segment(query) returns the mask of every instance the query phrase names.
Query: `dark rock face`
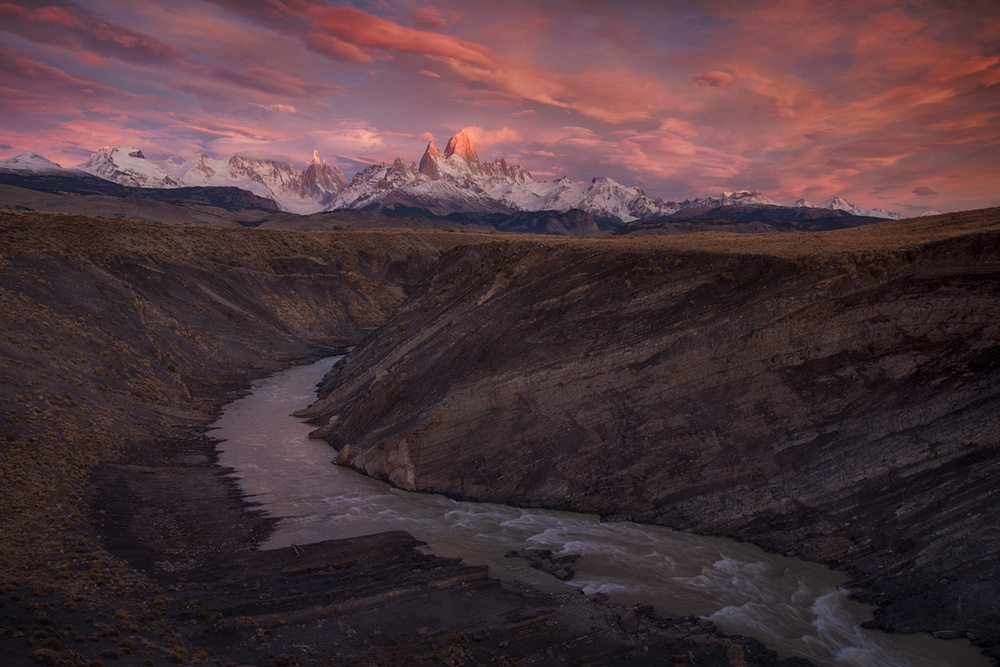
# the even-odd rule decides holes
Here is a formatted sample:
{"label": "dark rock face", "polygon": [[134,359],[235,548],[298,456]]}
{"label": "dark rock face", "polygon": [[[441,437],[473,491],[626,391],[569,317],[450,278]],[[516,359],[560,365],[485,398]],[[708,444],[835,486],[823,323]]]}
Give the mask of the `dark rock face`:
{"label": "dark rock face", "polygon": [[868,600],[882,605],[877,622],[892,629],[942,631],[973,636],[996,655],[1000,624],[994,601],[1000,596],[1000,530],[997,519],[1000,427],[1000,211],[972,215],[960,230],[941,220],[886,223],[829,236],[756,237],[741,248],[733,236],[697,242],[612,244],[599,241],[499,242],[458,248],[443,256],[434,279],[327,380],[324,399],[309,411],[345,464],[405,488],[476,499],[622,515],[681,529],[746,538],[772,550],[825,562],[853,573]]}

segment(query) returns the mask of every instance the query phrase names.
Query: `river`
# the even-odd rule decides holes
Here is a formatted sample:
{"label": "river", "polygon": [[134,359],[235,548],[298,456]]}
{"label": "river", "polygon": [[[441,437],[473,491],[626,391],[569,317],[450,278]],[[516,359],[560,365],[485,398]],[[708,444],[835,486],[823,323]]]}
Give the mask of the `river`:
{"label": "river", "polygon": [[[784,656],[802,656],[822,666],[986,666],[990,664],[980,652],[963,640],[943,641],[924,635],[892,635],[860,628],[859,623],[871,617],[871,608],[848,599],[847,576],[820,565],[770,554],[757,547],[722,538],[699,536],[631,522],[601,523],[598,516],[458,501],[437,495],[405,492],[331,463],[336,454],[325,442],[308,439],[312,427],[290,414],[315,401],[315,386],[338,358],[331,358],[306,366],[297,366],[256,383],[250,393],[227,406],[209,434],[220,440],[220,465],[232,467],[243,491],[269,515],[280,519],[264,550],[392,530],[404,530],[423,541],[435,555],[462,558],[467,564],[486,564],[495,577],[520,580],[552,593],[580,587],[587,593],[603,592],[619,602],[652,604],[664,616],[702,615],[726,632],[752,636]],[[508,551],[525,547],[580,554],[574,579],[565,583],[528,566],[524,559],[503,557]]]}

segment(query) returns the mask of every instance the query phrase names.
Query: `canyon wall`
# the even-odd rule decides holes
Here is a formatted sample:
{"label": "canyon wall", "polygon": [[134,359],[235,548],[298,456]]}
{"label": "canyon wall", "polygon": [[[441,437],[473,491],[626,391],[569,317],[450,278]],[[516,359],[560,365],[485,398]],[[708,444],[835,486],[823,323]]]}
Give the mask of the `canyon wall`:
{"label": "canyon wall", "polygon": [[432,278],[326,380],[323,399],[308,411],[343,463],[404,488],[473,499],[592,512],[750,540],[773,550],[831,564],[854,575],[865,599],[882,605],[876,620],[886,628],[973,637],[996,654],[999,623],[995,602],[1000,596],[1000,530],[997,523],[1000,428],[1000,211],[995,209],[811,235],[697,235],[645,241],[504,239],[466,244],[444,254]]}
{"label": "canyon wall", "polygon": [[0,535],[0,574],[39,580],[41,585],[69,581],[55,577],[93,548],[86,525],[89,478],[98,462],[184,431],[194,433],[209,423],[232,389],[300,360],[330,353],[329,348],[354,343],[387,318],[436,264],[439,254],[462,240],[462,234],[413,233],[397,230],[319,234],[140,222],[70,215],[0,212]]}

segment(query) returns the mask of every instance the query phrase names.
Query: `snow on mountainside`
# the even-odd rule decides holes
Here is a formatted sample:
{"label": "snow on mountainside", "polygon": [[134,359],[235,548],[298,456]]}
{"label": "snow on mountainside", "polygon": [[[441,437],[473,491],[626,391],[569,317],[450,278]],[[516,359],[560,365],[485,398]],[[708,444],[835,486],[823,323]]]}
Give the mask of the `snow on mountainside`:
{"label": "snow on mountainside", "polygon": [[11,158],[0,159],[0,169],[14,171],[37,172],[42,172],[62,170],[63,168],[59,165],[34,152],[24,152]]}
{"label": "snow on mountainside", "polygon": [[181,188],[184,184],[173,177],[162,168],[146,158],[141,151],[130,146],[119,147],[105,147],[93,155],[77,168],[122,185],[133,187],[156,188]]}
{"label": "snow on mountainside", "polygon": [[886,211],[880,208],[876,209],[871,209],[855,206],[838,195],[828,200],[818,207],[833,210],[841,210],[856,216],[863,216],[893,219],[901,219],[907,216],[898,213]]}
{"label": "snow on mountainside", "polygon": [[[315,151],[311,163],[302,171],[285,162],[236,154],[217,159],[201,153],[181,163],[157,164],[145,158],[141,151],[129,146],[102,149],[77,168],[122,185],[152,188],[175,188],[185,186],[232,186],[272,200],[285,212],[304,214],[346,208],[386,213],[423,214],[431,216],[501,214],[526,212],[583,210],[604,226],[617,226],[631,221],[661,219],[684,209],[702,209],[723,206],[783,206],[759,191],[744,190],[685,200],[679,204],[646,195],[638,185],[626,186],[604,176],[585,182],[574,182],[565,177],[552,181],[536,181],[525,168],[502,159],[481,163],[471,138],[464,130],[450,138],[443,152],[430,140],[419,162],[407,166],[399,156],[392,164],[376,163],[356,173],[349,184],[340,169],[329,165]],[[902,218],[901,214],[855,206],[838,196],[817,207],[801,198],[791,206],[837,210],[865,217]],[[61,167],[32,152],[23,154],[0,161],[0,170],[60,171]]]}
{"label": "snow on mountainside", "polygon": [[758,205],[781,205],[777,202],[759,191],[742,190],[734,192],[724,192],[717,196],[712,196],[685,201],[680,204],[680,208],[713,208],[719,206]]}
{"label": "snow on mountainside", "polygon": [[304,214],[314,213],[326,209],[338,191],[346,186],[346,179],[340,169],[332,167],[320,159],[318,153],[314,151],[313,160],[305,170],[300,171],[287,163],[274,160],[256,159],[235,154],[219,159],[212,158],[203,152],[178,165],[171,165],[173,174],[183,184],[191,186],[230,186],[242,188],[260,196],[272,199],[283,211]]}
{"label": "snow on mountainside", "polygon": [[596,178],[588,184],[574,183],[565,178],[550,182],[536,182],[525,168],[502,159],[481,163],[471,139],[465,131],[451,137],[444,152],[437,149],[433,141],[429,143],[418,165],[407,168],[400,158],[393,164],[374,165],[356,175],[353,181],[334,200],[332,206],[386,212],[423,210],[432,215],[444,216],[453,213],[503,213],[552,210],[563,211],[575,208],[588,212],[597,220],[615,223],[667,214],[676,210],[676,206],[647,196],[637,186],[625,187],[608,178]]}

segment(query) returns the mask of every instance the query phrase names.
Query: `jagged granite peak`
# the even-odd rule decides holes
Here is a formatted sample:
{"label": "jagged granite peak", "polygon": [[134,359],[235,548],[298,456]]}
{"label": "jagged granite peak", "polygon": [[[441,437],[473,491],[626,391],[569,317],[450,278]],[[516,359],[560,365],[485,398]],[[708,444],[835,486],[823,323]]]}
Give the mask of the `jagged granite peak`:
{"label": "jagged granite peak", "polygon": [[480,162],[472,141],[467,132],[463,130],[451,137],[444,153],[444,158],[457,157],[462,159],[471,166],[474,165],[478,166]]}
{"label": "jagged granite peak", "polygon": [[760,191],[741,190],[732,192],[723,192],[716,196],[700,197],[690,200],[686,200],[680,204],[680,208],[700,208],[721,206],[746,205],[781,205]]}
{"label": "jagged granite peak", "polygon": [[535,182],[529,171],[519,164],[510,164],[503,157],[490,162],[480,164],[481,173],[488,178],[503,179],[520,183]]}
{"label": "jagged granite peak", "polygon": [[10,158],[0,159],[0,169],[16,171],[39,172],[62,170],[63,168],[58,164],[35,152],[27,151]]}
{"label": "jagged granite peak", "polygon": [[[479,175],[483,173],[480,161],[471,138],[466,131],[463,130],[450,138],[444,152],[439,151],[434,144],[433,140],[429,142],[420,162],[420,172],[432,179],[437,180],[447,176],[461,178],[468,174]],[[495,168],[490,172],[496,172]]]}
{"label": "jagged granite peak", "polygon": [[329,194],[335,194],[347,186],[347,179],[339,167],[332,167],[324,160],[320,160],[318,152],[314,150],[313,161],[303,173],[304,184],[309,192],[299,191],[304,197],[310,195],[322,201]]}
{"label": "jagged granite peak", "polygon": [[160,188],[172,188],[183,187],[183,183],[172,176],[162,168],[145,157],[142,151],[131,146],[119,146],[117,147],[104,147],[94,154],[84,163],[77,168],[119,184],[131,187]]}
{"label": "jagged granite peak", "polygon": [[238,153],[215,159],[204,153],[200,153],[180,164],[172,167],[173,176],[187,186],[229,186],[238,187],[274,201],[283,211],[303,214],[314,213],[325,209],[335,193],[347,186],[347,179],[339,168],[333,167],[320,158],[318,151],[314,151],[311,161],[304,170],[299,170],[291,164],[280,159],[257,157]]}
{"label": "jagged granite peak", "polygon": [[420,172],[432,178],[439,178],[440,175],[435,158],[443,158],[444,154],[436,148],[433,140],[430,140],[420,161],[419,168]]}

